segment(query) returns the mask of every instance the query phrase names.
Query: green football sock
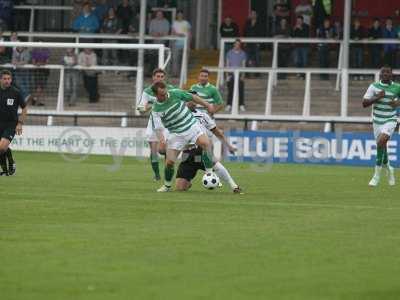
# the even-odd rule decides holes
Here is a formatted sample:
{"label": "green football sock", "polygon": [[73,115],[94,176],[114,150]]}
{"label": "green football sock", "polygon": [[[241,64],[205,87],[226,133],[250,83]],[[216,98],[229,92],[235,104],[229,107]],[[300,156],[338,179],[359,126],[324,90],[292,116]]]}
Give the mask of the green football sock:
{"label": "green football sock", "polygon": [[202,156],[202,161],[206,169],[212,169],[213,165],[212,157],[211,157],[210,153],[207,152],[209,151],[204,151],[203,149]]}
{"label": "green football sock", "polygon": [[385,149],[378,146],[377,151],[376,164],[377,166],[381,166],[383,161],[384,150]]}
{"label": "green football sock", "polygon": [[155,177],[160,177],[159,167],[159,163],[158,154],[151,154],[150,157],[151,164]]}
{"label": "green football sock", "polygon": [[387,147],[385,147],[383,151],[383,156],[382,161],[383,165],[388,165],[389,160],[388,158]]}
{"label": "green football sock", "polygon": [[174,175],[174,167],[172,166],[166,165],[165,168],[164,173],[165,177],[165,185],[169,187],[171,186],[173,177]]}
{"label": "green football sock", "polygon": [[9,164],[13,164],[14,162],[13,155],[12,157],[12,152],[10,148],[9,147],[5,153],[6,157],[7,157],[8,161]]}

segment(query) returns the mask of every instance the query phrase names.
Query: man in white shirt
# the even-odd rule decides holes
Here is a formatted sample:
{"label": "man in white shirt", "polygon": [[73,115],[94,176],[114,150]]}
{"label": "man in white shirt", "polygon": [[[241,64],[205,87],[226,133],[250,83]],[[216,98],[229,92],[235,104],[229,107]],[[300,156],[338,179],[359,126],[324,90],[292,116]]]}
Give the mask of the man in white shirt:
{"label": "man in white shirt", "polygon": [[[183,37],[188,37],[189,41],[191,36],[191,27],[190,23],[186,20],[185,21],[182,9],[177,11],[176,19],[172,25],[172,35]],[[178,76],[179,74],[182,58],[184,47],[184,40],[176,40],[172,45],[172,76]]]}

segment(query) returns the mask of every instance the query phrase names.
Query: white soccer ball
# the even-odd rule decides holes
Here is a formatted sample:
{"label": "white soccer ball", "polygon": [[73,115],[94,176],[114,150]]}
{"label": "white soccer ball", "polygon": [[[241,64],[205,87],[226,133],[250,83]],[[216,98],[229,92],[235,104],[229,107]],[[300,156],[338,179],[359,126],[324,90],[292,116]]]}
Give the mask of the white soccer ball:
{"label": "white soccer ball", "polygon": [[219,186],[220,180],[219,178],[215,173],[211,172],[206,172],[203,177],[202,180],[203,187],[210,190],[215,188]]}

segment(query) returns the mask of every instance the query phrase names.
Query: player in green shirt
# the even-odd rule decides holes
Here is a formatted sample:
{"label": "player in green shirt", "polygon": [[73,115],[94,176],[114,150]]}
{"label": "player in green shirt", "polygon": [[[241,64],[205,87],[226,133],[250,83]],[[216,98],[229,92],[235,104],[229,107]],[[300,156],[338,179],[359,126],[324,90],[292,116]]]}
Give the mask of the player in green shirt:
{"label": "player in green shirt", "polygon": [[[198,79],[198,83],[191,86],[190,90],[197,92],[197,95],[204,99],[206,101],[214,105],[215,109],[215,113],[216,112],[220,111],[223,107],[223,101],[221,95],[216,87],[210,83],[209,82],[209,71],[206,69],[202,69],[199,74]],[[200,106],[199,109],[203,109],[204,111],[204,108]]]}
{"label": "player in green shirt", "polygon": [[[171,90],[167,90],[167,85],[163,82],[158,82],[152,85],[152,89],[156,97],[156,100],[153,106],[153,113],[162,124],[156,122],[155,127],[158,134],[163,127],[169,131],[167,143],[167,147],[165,173],[165,183],[162,187],[158,189],[158,192],[167,192],[171,190],[175,161],[182,150],[189,145],[196,145],[203,149],[202,154],[202,158],[206,171],[212,173],[213,164],[211,155],[208,151],[210,142],[197,120],[193,115],[186,105],[186,102],[193,101],[197,104],[206,108],[209,113],[213,114],[215,110],[213,105],[205,101],[196,95],[177,89]],[[160,140],[163,138],[160,134]]]}
{"label": "player in green shirt", "polygon": [[[161,178],[159,168],[159,157],[158,153],[165,153],[165,144],[160,143],[159,139],[154,129],[154,117],[151,110],[156,98],[152,90],[150,85],[144,89],[141,97],[140,102],[137,108],[141,113],[145,113],[150,112],[149,118],[146,130],[145,136],[150,148],[150,160],[153,172],[154,172],[154,180],[158,182]],[[162,69],[158,68],[153,71],[152,76],[152,84],[165,80],[166,72]],[[165,140],[165,135],[169,134],[165,129],[160,133],[162,136],[162,140]],[[169,89],[174,89],[174,86],[168,84],[167,87]]]}
{"label": "player in green shirt", "polygon": [[395,185],[394,169],[390,165],[387,150],[387,144],[397,125],[396,107],[400,106],[400,102],[397,97],[400,97],[400,85],[392,81],[393,76],[391,67],[385,65],[380,72],[380,81],[371,84],[368,89],[363,98],[363,108],[368,107],[372,105],[373,123],[373,128],[377,146],[377,153],[375,171],[374,175],[370,181],[368,186],[377,186],[379,183],[382,166],[387,167],[389,178],[389,185]]}

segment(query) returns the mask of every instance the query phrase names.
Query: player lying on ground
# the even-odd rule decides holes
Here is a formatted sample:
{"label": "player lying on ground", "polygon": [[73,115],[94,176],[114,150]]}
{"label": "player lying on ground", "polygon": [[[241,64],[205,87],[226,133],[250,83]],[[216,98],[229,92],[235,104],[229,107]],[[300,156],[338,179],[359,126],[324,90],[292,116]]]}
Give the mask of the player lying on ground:
{"label": "player lying on ground", "polygon": [[[201,149],[195,146],[190,149],[183,151],[182,160],[178,168],[176,179],[176,190],[181,191],[186,191],[192,186],[191,182],[196,175],[198,170],[206,170],[201,160]],[[208,136],[211,141],[212,135],[216,136],[228,150],[232,155],[236,150],[236,148],[229,144],[224,135],[221,129],[217,128],[215,121],[205,112],[195,109],[195,104],[189,101],[188,106],[201,125],[204,131]],[[221,179],[228,183],[234,193],[242,193],[241,189],[232,178],[228,170],[219,161],[214,158],[214,164],[213,169],[220,179]],[[210,147],[209,152],[212,153],[212,147],[210,142]]]}
{"label": "player lying on ground", "polygon": [[[22,134],[22,126],[24,123],[27,113],[27,107],[20,91],[11,85],[12,81],[12,76],[11,72],[7,70],[0,71],[0,165],[2,169],[0,176],[4,176],[13,175],[17,169],[9,146],[16,134]],[[18,108],[21,107],[22,111],[20,116],[18,119]],[[7,159],[8,161],[8,167],[7,164]]]}
{"label": "player lying on ground", "polygon": [[[158,189],[158,192],[167,192],[171,190],[173,175],[174,177],[174,164],[181,151],[189,145],[195,144],[202,149],[202,160],[207,172],[213,173],[212,168],[213,164],[211,155],[207,152],[210,147],[210,142],[207,136],[203,131],[197,120],[186,106],[186,102],[192,101],[207,108],[209,113],[214,113],[214,107],[197,96],[181,90],[176,89],[168,91],[167,86],[164,82],[158,82],[153,84],[152,89],[156,97],[156,100],[153,106],[153,114],[162,122],[162,126],[158,121],[155,125],[157,133],[161,133],[164,127],[169,131],[167,143],[165,173],[165,181],[163,186]],[[160,140],[162,140],[162,135],[159,135]]]}
{"label": "player lying on ground", "polygon": [[395,185],[394,169],[390,165],[387,149],[387,144],[391,137],[396,127],[397,123],[396,107],[400,106],[400,101],[395,99],[400,96],[400,85],[392,81],[393,75],[392,70],[388,65],[380,69],[380,81],[370,85],[363,99],[362,103],[364,108],[372,105],[373,115],[373,130],[377,145],[377,153],[375,171],[373,176],[369,183],[369,186],[376,186],[379,184],[382,166],[387,168],[388,173],[389,185]]}
{"label": "player lying on ground", "polygon": [[[154,180],[158,182],[161,178],[159,168],[159,154],[165,154],[165,144],[161,144],[157,135],[154,128],[154,116],[152,112],[151,113],[153,103],[155,102],[156,98],[152,90],[150,85],[144,89],[141,98],[140,102],[137,108],[141,113],[145,113],[150,112],[148,123],[145,136],[150,148],[150,160],[153,172],[154,172]],[[152,84],[165,80],[166,72],[162,69],[158,68],[153,71],[152,76]],[[160,128],[161,132],[158,134],[162,135],[162,140],[165,140],[165,136],[168,134],[167,130]],[[167,90],[176,88],[174,86],[167,84]]]}

